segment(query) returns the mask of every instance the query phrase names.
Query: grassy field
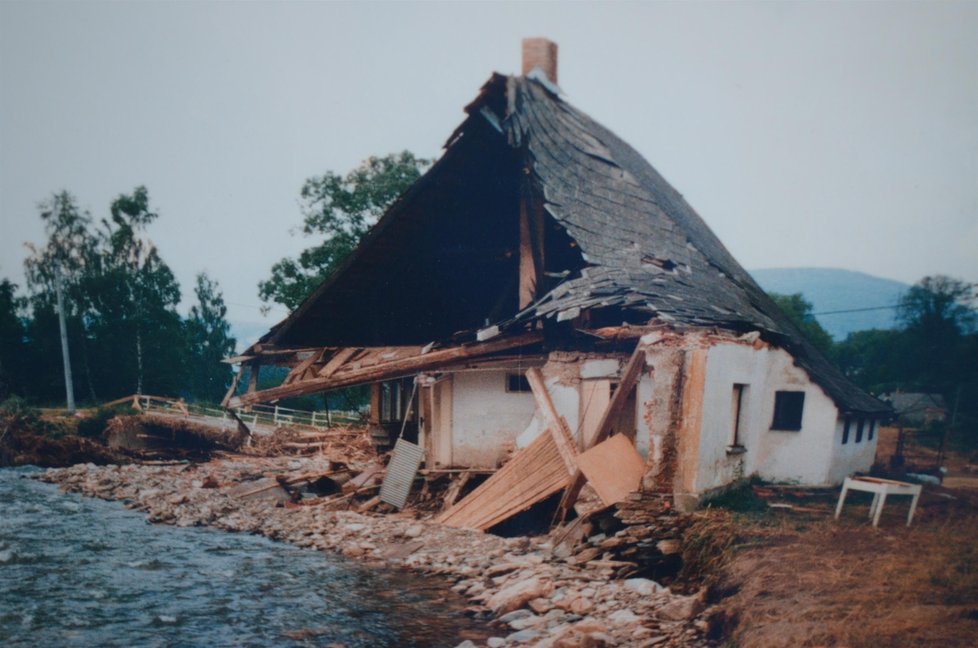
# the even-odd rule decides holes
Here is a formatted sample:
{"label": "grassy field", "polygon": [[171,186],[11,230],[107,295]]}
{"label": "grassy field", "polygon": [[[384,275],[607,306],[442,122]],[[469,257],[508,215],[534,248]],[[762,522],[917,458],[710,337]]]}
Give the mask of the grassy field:
{"label": "grassy field", "polygon": [[[878,529],[867,521],[870,494],[850,494],[839,522],[831,519],[839,489],[823,491],[786,488],[753,488],[753,494],[768,503],[775,502],[793,506],[746,513],[710,512],[712,527],[730,535],[732,544],[722,576],[715,588],[721,598],[712,618],[715,636],[723,636],[728,646],[750,647],[843,646],[855,647],[920,646],[978,646],[978,480],[968,469],[969,457],[951,457],[951,469],[943,486],[926,486],[911,527],[905,526],[909,498],[891,498],[885,506]],[[892,446],[883,443],[882,454]]]}

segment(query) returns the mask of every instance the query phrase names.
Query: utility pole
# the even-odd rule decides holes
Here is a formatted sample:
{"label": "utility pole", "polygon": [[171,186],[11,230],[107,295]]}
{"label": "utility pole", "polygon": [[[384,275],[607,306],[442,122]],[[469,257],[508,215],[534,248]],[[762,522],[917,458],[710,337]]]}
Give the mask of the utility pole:
{"label": "utility pole", "polygon": [[63,359],[65,382],[68,414],[73,414],[75,411],[75,404],[68,341],[66,320],[62,292],[60,263],[55,263],[55,283],[57,303]]}

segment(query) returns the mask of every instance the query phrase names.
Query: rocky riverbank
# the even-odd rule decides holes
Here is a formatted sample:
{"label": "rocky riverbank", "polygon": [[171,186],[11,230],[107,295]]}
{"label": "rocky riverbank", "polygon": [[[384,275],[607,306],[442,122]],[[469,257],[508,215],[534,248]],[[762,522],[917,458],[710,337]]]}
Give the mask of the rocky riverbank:
{"label": "rocky riverbank", "polygon": [[417,518],[408,512],[383,515],[328,509],[322,506],[290,506],[250,484],[273,475],[281,480],[330,468],[326,458],[250,457],[240,456],[200,464],[97,466],[90,464],[49,470],[40,477],[68,491],[126,503],[129,507],[147,513],[149,521],[184,526],[210,526],[230,531],[254,533],[303,547],[340,553],[351,558],[446,577],[471,601],[471,614],[499,621],[499,636],[487,641],[493,647],[525,645],[560,648],[592,646],[705,646],[701,595],[677,595],[647,579],[608,580],[598,569],[569,563],[555,553],[549,538],[503,538],[475,531],[450,528]]}

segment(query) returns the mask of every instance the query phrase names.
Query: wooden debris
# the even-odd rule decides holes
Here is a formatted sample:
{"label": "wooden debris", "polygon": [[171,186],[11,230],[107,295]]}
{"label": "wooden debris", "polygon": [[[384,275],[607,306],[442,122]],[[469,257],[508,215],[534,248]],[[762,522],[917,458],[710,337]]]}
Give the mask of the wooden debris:
{"label": "wooden debris", "polygon": [[577,449],[566,421],[559,414],[546,387],[541,371],[537,368],[532,368],[526,371],[526,377],[530,386],[537,405],[547,423],[547,434],[551,435],[569,474],[574,474],[577,469],[576,461]]}
{"label": "wooden debris", "polygon": [[619,434],[610,438],[578,456],[576,464],[606,505],[614,504],[623,500],[640,486],[645,467],[643,459],[629,439]]}
{"label": "wooden debris", "polygon": [[437,350],[424,354],[419,353],[405,358],[397,358],[366,367],[356,367],[357,363],[347,364],[330,376],[302,380],[261,391],[254,391],[232,398],[229,402],[230,407],[240,407],[352,385],[361,384],[411,375],[418,372],[442,367],[464,359],[486,355],[539,343],[544,339],[541,332],[530,332],[519,336],[494,339],[489,341]]}
{"label": "wooden debris", "polygon": [[372,509],[381,503],[381,499],[380,496],[375,496],[357,508],[357,513],[364,513]]}
{"label": "wooden debris", "polygon": [[442,510],[446,511],[454,505],[464,487],[468,482],[472,474],[471,472],[462,472],[458,478],[453,480],[445,494],[443,500]]}
{"label": "wooden debris", "polygon": [[485,530],[545,499],[565,486],[568,476],[566,466],[551,434],[541,433],[530,445],[516,453],[513,458],[485,482],[457,504],[437,517],[436,521],[455,527],[466,527]]}
{"label": "wooden debris", "polygon": [[[636,346],[623,372],[622,378],[618,388],[615,392],[590,442],[594,444],[599,444],[609,436],[645,365],[645,350],[640,346]],[[570,481],[560,504],[560,509],[564,518],[576,501],[587,479],[582,471],[576,470]]]}

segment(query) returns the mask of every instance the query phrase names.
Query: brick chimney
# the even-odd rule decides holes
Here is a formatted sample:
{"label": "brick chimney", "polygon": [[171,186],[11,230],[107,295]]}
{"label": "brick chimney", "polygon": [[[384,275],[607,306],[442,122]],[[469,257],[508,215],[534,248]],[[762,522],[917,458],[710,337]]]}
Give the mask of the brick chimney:
{"label": "brick chimney", "polygon": [[545,38],[537,37],[522,39],[522,74],[526,75],[538,66],[552,84],[557,85],[557,44]]}

